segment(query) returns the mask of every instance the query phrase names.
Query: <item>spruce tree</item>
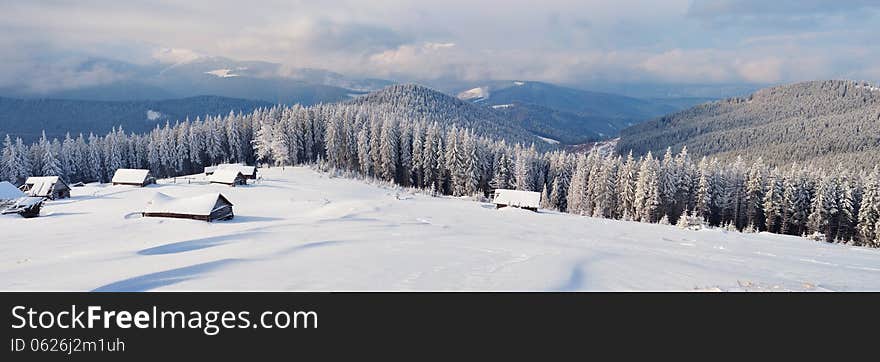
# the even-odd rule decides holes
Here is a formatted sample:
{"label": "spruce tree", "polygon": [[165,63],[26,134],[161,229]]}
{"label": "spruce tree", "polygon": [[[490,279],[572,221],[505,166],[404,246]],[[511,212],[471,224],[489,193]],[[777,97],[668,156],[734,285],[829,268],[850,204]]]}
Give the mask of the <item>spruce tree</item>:
{"label": "spruce tree", "polygon": [[71,182],[74,180],[78,180],[77,173],[75,156],[76,148],[75,141],[71,138],[69,133],[67,133],[61,146],[60,161],[63,177],[66,182]]}
{"label": "spruce tree", "polygon": [[563,187],[560,182],[560,178],[554,178],[552,186],[552,191],[549,196],[550,197],[549,204],[551,205],[550,209],[555,209],[561,211],[566,211],[565,207],[563,203],[564,199],[562,191]]}
{"label": "spruce tree", "polygon": [[812,201],[811,212],[808,217],[808,232],[815,235],[820,234],[829,242],[834,241],[836,236],[837,224],[837,219],[839,211],[838,198],[838,189],[836,177],[827,174],[821,181],[815,197]]}
{"label": "spruce tree", "polygon": [[712,209],[715,189],[712,184],[715,179],[711,173],[710,165],[707,159],[704,156],[699,165],[697,187],[695,195],[694,206],[693,213],[699,217],[702,221],[709,222],[712,217]]}
{"label": "spruce tree", "polygon": [[546,209],[552,209],[554,208],[550,200],[550,197],[548,193],[547,186],[545,183],[542,188],[540,204],[541,208]]}
{"label": "spruce tree", "polygon": [[528,153],[525,149],[521,149],[517,152],[514,164],[514,171],[513,175],[516,189],[526,191],[533,191],[532,184],[532,179],[533,173],[532,164]]}
{"label": "spruce tree", "polygon": [[678,181],[679,177],[678,172],[678,168],[672,154],[671,148],[668,147],[660,165],[658,174],[659,180],[659,190],[661,201],[660,212],[669,216],[670,220],[676,219],[678,215],[676,213],[675,207]]}
{"label": "spruce tree", "polygon": [[640,166],[635,196],[636,214],[632,216],[637,220],[651,223],[656,222],[660,219],[658,216],[662,202],[660,194],[659,165],[649,152],[642,161]]}
{"label": "spruce tree", "polygon": [[780,233],[781,231],[784,215],[783,209],[784,207],[784,181],[782,180],[778,169],[774,169],[771,173],[769,177],[763,199],[763,209],[765,216],[765,222],[766,230],[772,233]]}
{"label": "spruce tree", "polygon": [[750,168],[746,178],[745,193],[746,224],[754,227],[756,231],[762,231],[766,229],[764,205],[765,179],[765,167],[760,157]]}
{"label": "spruce tree", "polygon": [[880,220],[880,166],[873,168],[871,173],[867,176],[864,185],[860,209],[858,215],[858,232],[861,238],[862,244],[873,246],[880,246],[880,244],[875,244],[880,236],[880,228],[876,228]]}
{"label": "spruce tree", "polygon": [[361,128],[357,136],[357,148],[358,160],[361,173],[366,176],[370,176],[373,175],[370,145],[371,145],[370,139],[369,128],[367,127],[367,123],[363,123]]}
{"label": "spruce tree", "polygon": [[52,151],[51,147],[47,147],[43,150],[42,165],[42,170],[41,172],[42,176],[61,176],[62,172],[61,168],[57,159],[54,155]]}
{"label": "spruce tree", "polygon": [[395,179],[397,175],[397,170],[399,162],[398,146],[399,138],[397,131],[397,124],[392,119],[388,118],[382,124],[380,139],[379,162],[378,166],[380,173],[380,177],[388,181],[400,181]]}
{"label": "spruce tree", "polygon": [[632,217],[635,213],[635,193],[638,171],[636,162],[631,151],[630,151],[620,170],[617,184],[616,193],[618,197],[618,215],[622,218],[624,214]]}
{"label": "spruce tree", "polygon": [[256,127],[253,143],[254,155],[257,163],[274,163],[271,159],[272,151],[272,143],[274,138],[273,131],[275,126],[266,119],[261,119],[255,127]]}
{"label": "spruce tree", "polygon": [[588,170],[589,166],[587,162],[587,157],[581,154],[578,158],[574,173],[571,179],[567,196],[567,200],[568,212],[576,214],[585,215],[588,209],[586,204],[587,185],[589,175]]}

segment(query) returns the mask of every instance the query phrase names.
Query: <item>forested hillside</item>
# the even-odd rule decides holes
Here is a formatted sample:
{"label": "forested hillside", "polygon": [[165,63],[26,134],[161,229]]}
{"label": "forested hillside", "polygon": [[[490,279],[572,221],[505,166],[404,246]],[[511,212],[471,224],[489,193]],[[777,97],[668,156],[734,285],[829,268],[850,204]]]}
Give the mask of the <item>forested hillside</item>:
{"label": "forested hillside", "polygon": [[43,130],[49,138],[62,138],[66,134],[88,133],[105,134],[115,127],[138,133],[147,131],[166,122],[206,116],[226,115],[231,111],[248,113],[259,107],[267,107],[272,105],[267,102],[211,96],[154,101],[122,101],[118,102],[51,99],[22,99],[0,98],[0,134],[20,137],[27,143],[38,139]]}
{"label": "forested hillside", "polygon": [[504,139],[514,142],[537,143],[538,148],[548,146],[524,128],[515,120],[502,116],[490,108],[478,106],[426,87],[412,84],[390,86],[378,91],[348,102],[352,104],[373,107],[382,107],[392,115],[402,120],[415,121],[422,121],[426,120],[435,121],[443,125],[454,125],[471,129],[480,136]]}
{"label": "forested hillside", "polygon": [[608,122],[607,118],[579,115],[574,113],[556,110],[533,104],[514,103],[505,105],[493,106],[493,109],[503,117],[517,122],[524,128],[537,135],[556,140],[564,144],[581,144],[605,139],[619,132],[619,128]]}
{"label": "forested hillside", "polygon": [[697,155],[712,155],[724,160],[733,160],[739,155],[750,161],[761,157],[770,165],[787,165],[793,163],[811,163],[819,167],[832,168],[842,165],[851,169],[871,169],[880,162],[880,89],[865,82],[842,81],[814,81],[763,89],[745,98],[734,98],[705,104],[634,126],[623,131],[617,149],[621,154],[631,150],[637,154],[644,154],[649,151],[662,152],[667,146],[677,150],[686,145],[691,153]]}
{"label": "forested hillside", "polygon": [[514,82],[495,82],[479,87],[460,92],[457,97],[480,105],[493,107],[504,113],[506,117],[513,118],[531,132],[569,144],[577,144],[615,137],[621,129],[682,108],[663,103],[612,94],[588,91],[539,82],[512,81]]}

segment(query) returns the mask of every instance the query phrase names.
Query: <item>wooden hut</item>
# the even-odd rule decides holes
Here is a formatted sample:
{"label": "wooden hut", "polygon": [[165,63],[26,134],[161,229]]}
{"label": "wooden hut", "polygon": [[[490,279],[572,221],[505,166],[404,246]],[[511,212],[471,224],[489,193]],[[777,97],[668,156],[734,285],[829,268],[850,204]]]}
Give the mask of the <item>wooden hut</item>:
{"label": "wooden hut", "polygon": [[232,169],[218,169],[212,174],[208,177],[209,183],[215,183],[227,185],[232,186],[242,185],[246,185],[246,178],[238,170]]}
{"label": "wooden hut", "polygon": [[147,208],[142,214],[145,217],[157,217],[178,218],[198,220],[209,222],[220,220],[228,220],[234,218],[233,209],[233,204],[220,193],[212,193],[194,197],[182,198],[174,198],[162,193],[157,193],[155,197],[149,202]]}
{"label": "wooden hut", "polygon": [[129,185],[143,187],[151,184],[155,184],[156,182],[155,178],[151,176],[150,171],[145,169],[117,169],[111,181],[113,185]]}
{"label": "wooden hut", "polygon": [[540,206],[541,198],[541,194],[537,192],[515,190],[503,189],[496,189],[493,201],[497,208],[508,207],[513,207],[520,208],[536,212]]}
{"label": "wooden hut", "polygon": [[236,169],[247,179],[256,179],[257,177],[257,173],[258,171],[256,166],[240,164],[241,165],[237,165]]}
{"label": "wooden hut", "polygon": [[62,180],[57,176],[44,176],[42,177],[29,177],[20,188],[27,196],[36,197],[42,197],[54,200],[58,199],[69,198],[70,196],[70,187]]}
{"label": "wooden hut", "polygon": [[245,179],[257,179],[257,167],[243,164],[218,164],[220,165],[205,167],[204,170],[206,176],[210,176],[219,170],[235,170],[239,171],[243,175]]}

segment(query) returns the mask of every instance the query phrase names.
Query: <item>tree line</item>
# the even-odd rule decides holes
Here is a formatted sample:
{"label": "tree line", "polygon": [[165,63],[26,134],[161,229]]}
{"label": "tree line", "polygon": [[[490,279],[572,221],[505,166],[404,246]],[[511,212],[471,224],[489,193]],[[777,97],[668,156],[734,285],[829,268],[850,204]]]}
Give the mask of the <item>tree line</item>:
{"label": "tree line", "polygon": [[514,144],[480,135],[476,130],[433,118],[430,114],[413,115],[388,104],[346,103],[325,105],[260,108],[251,113],[211,117],[166,124],[142,135],[115,129],[105,135],[67,136],[62,140],[45,138],[29,145],[6,136],[3,144],[0,177],[20,185],[28,175],[57,175],[69,182],[108,182],[117,168],[146,168],[161,178],[202,172],[204,166],[229,162],[259,163],[272,166],[316,164],[345,173],[389,181],[400,185],[424,189],[439,195],[488,196],[494,189],[505,188],[542,192],[542,207],[587,216],[655,223],[716,226],[743,231],[759,231],[811,237],[831,242],[880,247],[880,169],[853,171],[841,168],[826,170],[807,164],[781,168],[765,164],[761,159],[747,164],[740,158],[728,163],[704,157],[693,161],[686,148],[675,154],[669,148],[661,158],[649,152],[644,156],[571,153],[560,150],[543,151],[533,145]]}

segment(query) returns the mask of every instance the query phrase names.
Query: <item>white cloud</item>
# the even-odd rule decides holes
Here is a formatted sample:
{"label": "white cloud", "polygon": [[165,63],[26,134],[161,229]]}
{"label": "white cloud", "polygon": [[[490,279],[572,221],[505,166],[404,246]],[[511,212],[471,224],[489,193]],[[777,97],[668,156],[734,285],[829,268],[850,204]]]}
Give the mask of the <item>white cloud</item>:
{"label": "white cloud", "polygon": [[760,83],[775,83],[780,82],[783,78],[783,68],[785,64],[784,60],[776,57],[769,57],[764,59],[750,60],[736,63],[737,72],[740,77],[747,82]]}
{"label": "white cloud", "polygon": [[[619,0],[613,4],[599,0],[546,0],[538,7],[531,0],[483,1],[454,0],[435,2],[397,0],[255,1],[244,7],[237,0],[145,1],[92,1],[14,2],[4,7],[4,16],[0,18],[0,46],[17,51],[0,60],[0,86],[23,81],[39,88],[113,79],[113,70],[80,69],[72,62],[57,62],[61,53],[129,60],[142,58],[171,64],[195,59],[201,54],[222,56],[243,60],[263,60],[284,64],[283,70],[301,67],[323,68],[353,75],[396,78],[400,80],[451,77],[465,79],[530,79],[569,83],[588,82],[776,82],[841,76],[875,78],[879,48],[867,47],[880,33],[877,11],[869,7],[874,2],[865,0],[830,2],[819,1],[687,0]],[[706,23],[748,24],[763,13],[786,19],[784,26],[724,28]],[[798,28],[798,21],[809,18],[810,28]],[[52,72],[34,70],[54,63]],[[69,70],[54,68],[69,64]]]}

